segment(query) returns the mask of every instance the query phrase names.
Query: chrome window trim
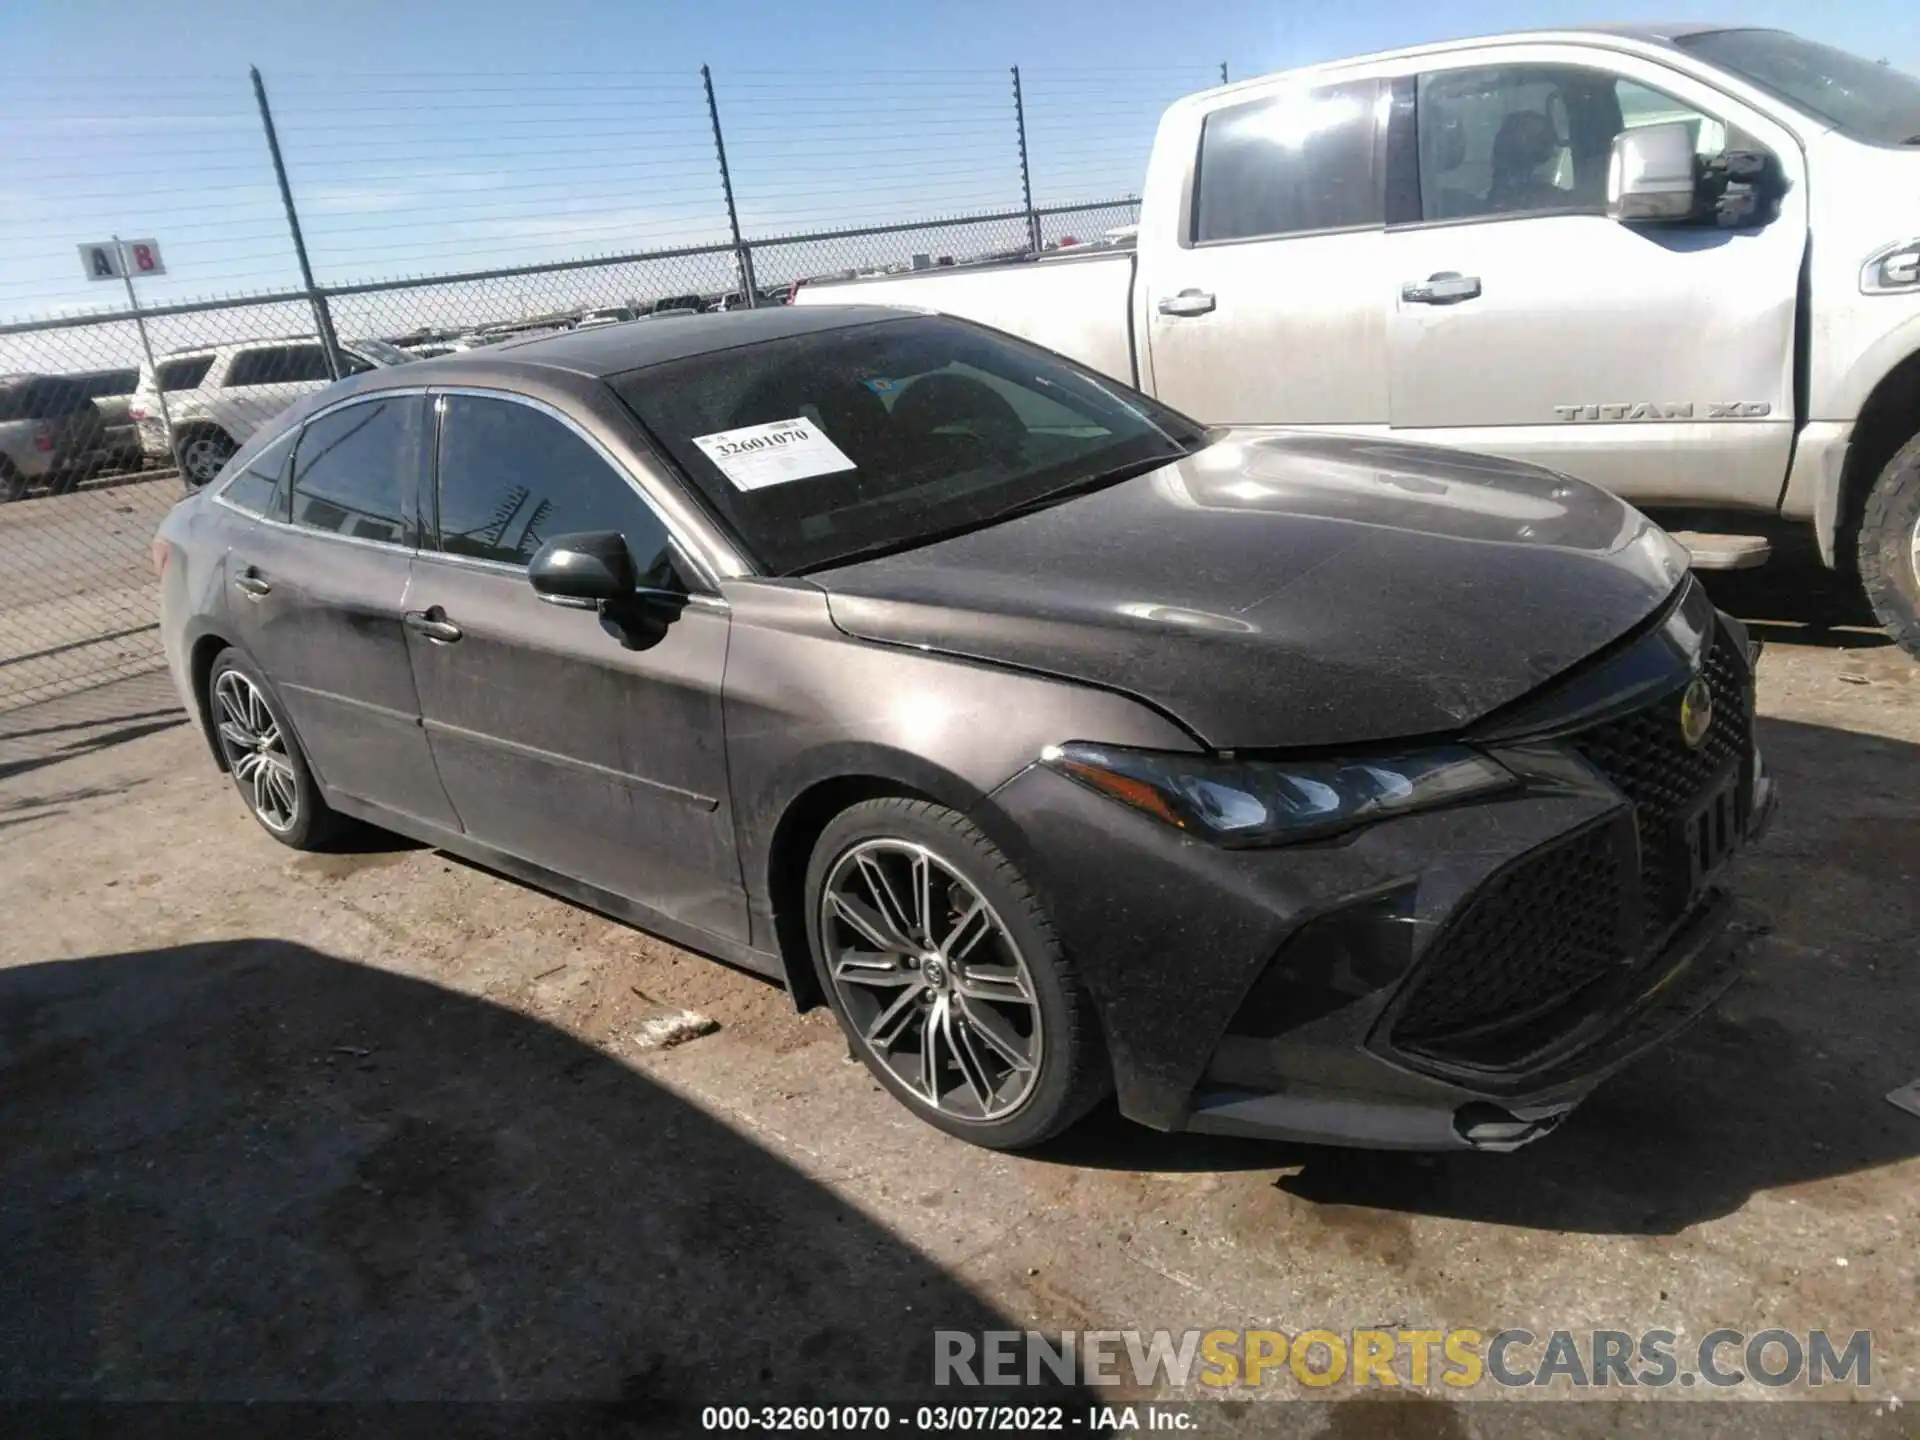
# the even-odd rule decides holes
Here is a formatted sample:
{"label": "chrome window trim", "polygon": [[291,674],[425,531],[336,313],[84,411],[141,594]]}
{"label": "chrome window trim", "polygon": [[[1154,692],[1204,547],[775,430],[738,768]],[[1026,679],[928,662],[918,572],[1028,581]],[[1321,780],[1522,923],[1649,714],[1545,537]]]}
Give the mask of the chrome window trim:
{"label": "chrome window trim", "polygon": [[[551,417],[582,439],[615,474],[625,482],[660,521],[669,538],[699,571],[702,583],[717,591],[720,579],[746,576],[754,573],[730,547],[706,532],[697,519],[672,497],[660,494],[575,418],[552,404],[515,391],[462,385],[442,384],[427,387],[426,393],[435,397],[457,395],[516,403]],[[438,458],[436,441],[434,473],[436,518],[438,511]],[[524,567],[504,566],[503,562],[483,562],[524,573]],[[444,551],[422,549],[421,553],[446,558]]]}
{"label": "chrome window trim", "polygon": [[[414,552],[416,560],[495,574],[525,583],[527,566],[423,548]],[[687,597],[689,604],[719,613],[730,613],[730,605],[721,595],[701,592],[690,592]]]}
{"label": "chrome window trim", "polygon": [[[237,476],[225,481],[210,497],[212,502],[252,521],[292,533],[408,556],[418,553],[417,545],[375,540],[301,525],[245,509],[226,499],[225,490]],[[261,447],[263,451],[287,434],[303,430],[312,422],[354,404],[369,403],[395,396],[427,396],[428,386],[385,389],[344,397],[317,410]],[[297,463],[298,442],[296,437],[294,457]],[[289,477],[290,492],[293,481]]]}

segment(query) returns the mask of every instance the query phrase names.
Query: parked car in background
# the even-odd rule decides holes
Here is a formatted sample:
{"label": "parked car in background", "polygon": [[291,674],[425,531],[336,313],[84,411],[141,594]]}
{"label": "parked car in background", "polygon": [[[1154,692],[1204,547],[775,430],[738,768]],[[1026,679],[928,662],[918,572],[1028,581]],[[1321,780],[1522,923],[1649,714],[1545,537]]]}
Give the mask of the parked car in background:
{"label": "parked car in background", "polygon": [[[190,486],[204,485],[255,431],[299,399],[333,383],[324,349],[313,335],[177,350],[158,361],[157,374],[143,366],[130,411],[147,459],[168,463],[176,444],[183,477]],[[417,357],[382,340],[343,341],[340,352],[348,374],[409,362]],[[165,419],[159,393],[166,391]],[[173,423],[171,440],[166,421]]]}
{"label": "parked car in background", "polygon": [[17,501],[38,485],[60,494],[105,466],[106,436],[102,415],[82,384],[69,375],[11,374],[0,376],[0,501]]}
{"label": "parked car in background", "polygon": [[137,424],[131,417],[133,397],[140,380],[140,367],[131,366],[73,374],[69,378],[81,386],[101,412],[104,429],[103,466],[110,471],[140,470],[146,459]]}
{"label": "parked car in background", "polygon": [[899,303],[963,314],[1066,352],[1211,423],[1311,427],[1429,441],[1546,464],[1673,515],[1700,568],[1761,563],[1781,530],[1813,538],[1827,564],[1856,570],[1881,621],[1911,653],[1920,649],[1920,78],[1780,31],[1709,26],[1641,26],[1520,33],[1395,51],[1227,85],[1177,101],[1162,118],[1144,183],[1137,255],[1093,255],[803,288],[799,304]]}
{"label": "parked car in background", "polygon": [[1547,1133],[1602,1079],[1707,1007],[1738,974],[1725,866],[1768,820],[1773,791],[1754,739],[1750,644],[1689,573],[1684,549],[1600,488],[1513,462],[1367,437],[1238,434],[1210,429],[1069,360],[956,318],[866,307],[774,309],[576,331],[356,377],[263,430],[214,485],[173,507],[156,539],[162,637],[176,686],[253,817],[282,844],[313,848],[346,816],[416,837],[785,983],[801,1007],[825,1000],[877,1081],[925,1121],[984,1146],[1034,1145],[1116,1090],[1121,1112],[1149,1125],[1388,1147],[1507,1150]]}

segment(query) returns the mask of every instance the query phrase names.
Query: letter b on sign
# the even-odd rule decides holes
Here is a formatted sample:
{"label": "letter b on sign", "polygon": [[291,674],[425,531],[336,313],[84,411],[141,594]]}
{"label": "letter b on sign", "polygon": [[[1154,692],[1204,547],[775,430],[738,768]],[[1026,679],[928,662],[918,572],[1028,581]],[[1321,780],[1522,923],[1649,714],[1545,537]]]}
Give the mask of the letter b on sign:
{"label": "letter b on sign", "polygon": [[158,256],[149,244],[137,243],[129,247],[131,253],[133,270],[138,273],[151,273],[159,268]]}

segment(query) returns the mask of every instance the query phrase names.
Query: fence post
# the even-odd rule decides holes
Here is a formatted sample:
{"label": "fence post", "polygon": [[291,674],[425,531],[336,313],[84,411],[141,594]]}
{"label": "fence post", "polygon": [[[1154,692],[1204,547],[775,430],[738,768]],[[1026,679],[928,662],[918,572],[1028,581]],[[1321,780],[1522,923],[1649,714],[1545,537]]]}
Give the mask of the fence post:
{"label": "fence post", "polygon": [[1030,248],[1036,254],[1040,253],[1042,244],[1039,219],[1033,201],[1024,113],[1023,91],[1019,67],[1015,64],[1011,69],[1022,191],[1023,206],[1027,216]]}
{"label": "fence post", "polygon": [[715,144],[729,226],[741,283],[749,308],[757,308],[759,303],[750,250],[743,242],[710,68],[703,63],[700,71]]}
{"label": "fence post", "polygon": [[338,379],[344,372],[337,338],[326,298],[315,283],[290,187],[276,130],[261,74],[257,66],[249,66],[250,76],[303,283],[315,318],[317,332],[332,378]]}

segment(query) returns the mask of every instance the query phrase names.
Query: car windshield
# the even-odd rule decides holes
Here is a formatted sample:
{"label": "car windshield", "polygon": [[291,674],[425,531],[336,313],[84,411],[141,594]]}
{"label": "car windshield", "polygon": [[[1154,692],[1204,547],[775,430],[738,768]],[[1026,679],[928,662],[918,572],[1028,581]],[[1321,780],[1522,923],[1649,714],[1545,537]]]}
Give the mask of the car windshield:
{"label": "car windshield", "polygon": [[1205,443],[1201,426],[1062,357],[952,318],[914,316],[857,324],[665,362],[612,378],[614,388],[694,485],[700,496],[769,574],[788,574],[927,543],[1179,458]]}
{"label": "car windshield", "polygon": [[353,350],[379,366],[393,366],[408,363],[418,357],[387,342],[378,340],[357,340],[351,343]]}
{"label": "car windshield", "polygon": [[1880,145],[1920,145],[1920,80],[1899,70],[1780,31],[1760,29],[1733,29],[1704,32],[1679,38],[1677,44],[1703,59],[1731,71],[1856,139]]}

